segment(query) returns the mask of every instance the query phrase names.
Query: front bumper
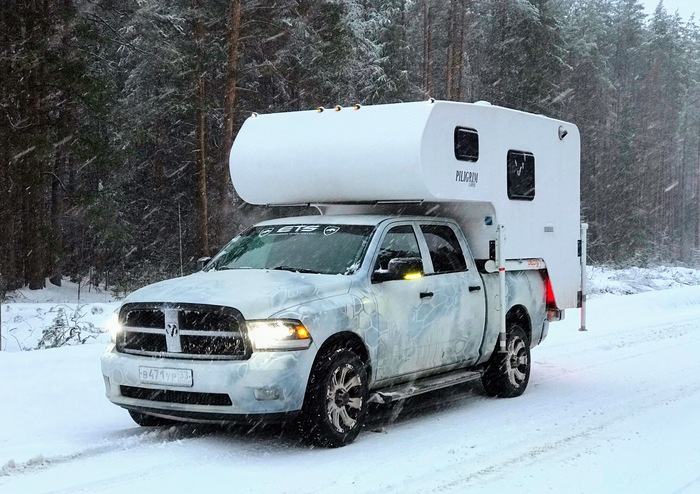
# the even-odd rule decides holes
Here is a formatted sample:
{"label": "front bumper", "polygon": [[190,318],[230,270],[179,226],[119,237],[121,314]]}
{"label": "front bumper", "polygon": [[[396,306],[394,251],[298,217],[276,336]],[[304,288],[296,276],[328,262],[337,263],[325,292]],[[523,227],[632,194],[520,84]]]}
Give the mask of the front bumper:
{"label": "front bumper", "polygon": [[[107,399],[124,408],[180,419],[202,421],[236,421],[266,416],[277,416],[294,413],[301,409],[315,353],[314,346],[304,351],[254,352],[248,360],[189,360],[173,358],[159,358],[131,355],[117,352],[111,344],[101,359]],[[141,383],[138,370],[141,366],[168,369],[186,369],[192,371],[192,387]]]}

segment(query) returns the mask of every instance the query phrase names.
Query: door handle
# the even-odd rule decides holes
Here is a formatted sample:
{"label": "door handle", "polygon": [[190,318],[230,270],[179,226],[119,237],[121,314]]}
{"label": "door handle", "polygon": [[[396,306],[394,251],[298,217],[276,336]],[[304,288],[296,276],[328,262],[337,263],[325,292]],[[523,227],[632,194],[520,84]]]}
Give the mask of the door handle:
{"label": "door handle", "polygon": [[481,291],[481,286],[470,286],[469,288],[469,292]]}
{"label": "door handle", "polygon": [[426,298],[430,298],[434,296],[434,293],[432,292],[420,292],[420,298],[422,299]]}

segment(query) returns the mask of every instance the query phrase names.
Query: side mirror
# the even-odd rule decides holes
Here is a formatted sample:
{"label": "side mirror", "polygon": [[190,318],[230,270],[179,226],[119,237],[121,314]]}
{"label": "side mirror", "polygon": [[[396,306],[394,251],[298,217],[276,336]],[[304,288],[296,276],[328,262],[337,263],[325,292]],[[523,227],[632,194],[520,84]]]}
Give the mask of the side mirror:
{"label": "side mirror", "polygon": [[205,256],[200,258],[197,261],[197,271],[201,271],[208,263],[211,259],[211,257]]}
{"label": "side mirror", "polygon": [[372,275],[372,282],[379,283],[387,281],[421,278],[424,275],[422,259],[417,257],[409,258],[394,258],[389,261],[387,270],[377,270]]}

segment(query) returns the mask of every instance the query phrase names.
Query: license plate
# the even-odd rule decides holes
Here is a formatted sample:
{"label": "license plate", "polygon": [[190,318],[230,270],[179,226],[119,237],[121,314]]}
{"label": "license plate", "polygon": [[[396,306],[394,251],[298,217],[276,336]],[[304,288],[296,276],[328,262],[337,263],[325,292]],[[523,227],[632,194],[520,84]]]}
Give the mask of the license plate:
{"label": "license plate", "polygon": [[162,368],[139,366],[139,376],[141,384],[156,384],[174,386],[189,387],[193,387],[193,375],[192,370],[187,369]]}

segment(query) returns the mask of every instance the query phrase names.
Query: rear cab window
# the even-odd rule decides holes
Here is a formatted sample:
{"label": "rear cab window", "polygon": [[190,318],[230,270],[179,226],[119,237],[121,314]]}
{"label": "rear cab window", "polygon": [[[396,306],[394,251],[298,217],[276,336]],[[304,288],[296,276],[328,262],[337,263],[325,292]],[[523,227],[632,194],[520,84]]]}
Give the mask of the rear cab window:
{"label": "rear cab window", "polygon": [[455,232],[449,225],[429,224],[421,224],[420,229],[427,244],[431,261],[432,261],[434,274],[438,274],[458,272],[467,270],[467,265],[464,253]]}

